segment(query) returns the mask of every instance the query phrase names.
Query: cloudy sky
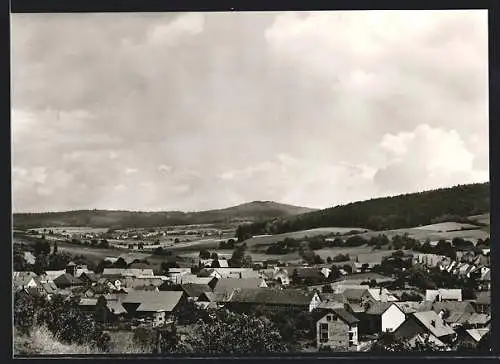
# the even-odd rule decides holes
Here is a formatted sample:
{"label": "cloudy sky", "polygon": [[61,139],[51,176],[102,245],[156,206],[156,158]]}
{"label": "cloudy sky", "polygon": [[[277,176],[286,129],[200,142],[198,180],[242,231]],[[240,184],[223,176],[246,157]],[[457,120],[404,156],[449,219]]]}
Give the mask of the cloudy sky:
{"label": "cloudy sky", "polygon": [[322,208],[356,200],[489,180],[487,11],[353,11],[349,12],[273,13],[16,14],[12,16],[12,86],[13,206],[15,211],[49,211],[79,209],[198,210],[218,208],[255,200],[266,200]]}

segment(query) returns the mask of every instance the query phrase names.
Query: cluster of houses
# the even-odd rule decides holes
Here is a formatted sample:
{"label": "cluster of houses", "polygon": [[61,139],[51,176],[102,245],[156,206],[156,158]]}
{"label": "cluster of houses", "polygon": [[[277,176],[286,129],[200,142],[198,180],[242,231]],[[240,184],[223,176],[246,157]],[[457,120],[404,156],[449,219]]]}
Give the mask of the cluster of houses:
{"label": "cluster of houses", "polygon": [[[394,337],[412,343],[428,340],[444,348],[450,348],[458,342],[477,344],[490,328],[490,290],[480,292],[475,300],[463,301],[461,289],[449,289],[427,290],[420,301],[404,301],[404,291],[390,291],[385,288],[367,286],[366,281],[374,280],[380,283],[392,278],[366,272],[366,265],[361,274],[357,268],[347,277],[331,284],[332,290],[327,294],[318,286],[305,287],[299,284],[310,278],[327,278],[332,270],[326,266],[308,267],[287,267],[269,266],[265,269],[239,268],[230,268],[222,258],[217,265],[210,261],[210,267],[201,264],[199,269],[185,268],[170,268],[165,275],[157,275],[146,265],[131,265],[127,268],[106,268],[98,275],[85,267],[71,262],[62,271],[48,271],[39,276],[31,272],[14,272],[13,281],[15,291],[25,294],[41,296],[50,300],[54,294],[80,297],[79,307],[84,311],[91,312],[95,310],[101,297],[105,298],[109,322],[123,322],[140,323],[156,327],[175,322],[176,313],[188,302],[192,302],[202,309],[210,310],[224,308],[237,312],[250,312],[259,307],[282,310],[295,309],[311,314],[316,324],[316,347],[320,349],[326,347],[335,350],[360,351],[377,341],[383,333],[392,333]],[[419,264],[434,264],[430,255],[416,255],[415,261]],[[441,265],[444,269],[444,261],[442,257],[433,266]],[[481,273],[490,274],[478,266]]]}
{"label": "cluster of houses", "polygon": [[481,290],[490,290],[491,286],[490,259],[489,250],[488,248],[488,254],[475,254],[472,252],[464,252],[458,251],[456,261],[446,256],[434,254],[425,254],[421,253],[413,255],[413,265],[417,265],[420,264],[428,268],[438,268],[442,271],[446,271],[456,276],[471,278],[476,277],[479,283]]}

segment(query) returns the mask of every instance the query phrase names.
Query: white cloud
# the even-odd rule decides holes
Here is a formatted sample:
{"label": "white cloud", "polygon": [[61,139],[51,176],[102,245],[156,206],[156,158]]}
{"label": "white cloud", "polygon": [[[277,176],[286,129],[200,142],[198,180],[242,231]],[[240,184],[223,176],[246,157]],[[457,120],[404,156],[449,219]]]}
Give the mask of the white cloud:
{"label": "white cloud", "polygon": [[402,132],[394,135],[390,134],[385,135],[380,143],[380,148],[387,153],[389,161],[387,165],[379,169],[374,180],[382,190],[386,192],[399,193],[404,192],[410,185],[410,189],[428,189],[448,186],[463,183],[483,182],[489,180],[488,169],[477,169],[474,165],[474,154],[470,152],[459,134],[454,130],[446,130],[439,128],[432,128],[427,125],[419,125],[416,129],[410,132]]}
{"label": "white cloud", "polygon": [[[185,210],[209,209],[257,199],[275,200],[302,205],[320,207],[397,192],[410,192],[436,185],[461,183],[483,179],[489,168],[488,131],[488,40],[486,11],[355,11],[347,12],[262,13],[116,14],[14,14],[12,18],[12,152],[14,204],[19,210],[64,210],[78,208],[149,208]],[[114,189],[123,183],[129,189],[126,200]],[[45,197],[36,192],[39,186],[58,192]],[[155,188],[140,187],[144,180]]]}
{"label": "white cloud", "polygon": [[175,20],[169,23],[156,25],[152,27],[149,37],[150,42],[155,43],[159,43],[167,45],[172,45],[176,43],[180,37],[186,34],[195,35],[203,31],[204,25],[204,15],[201,13],[188,13],[180,16]]}
{"label": "white cloud", "polygon": [[162,164],[158,166],[158,171],[162,172],[169,173],[173,170],[173,167],[172,166],[164,165],[166,164]]}
{"label": "white cloud", "polygon": [[125,174],[128,175],[136,174],[138,171],[138,169],[134,168],[126,168],[125,170]]}

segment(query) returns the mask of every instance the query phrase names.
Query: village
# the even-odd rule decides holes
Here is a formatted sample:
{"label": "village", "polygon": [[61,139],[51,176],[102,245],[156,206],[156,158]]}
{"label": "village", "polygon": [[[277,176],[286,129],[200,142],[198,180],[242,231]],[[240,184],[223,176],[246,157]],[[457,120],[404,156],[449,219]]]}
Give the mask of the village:
{"label": "village", "polygon": [[[50,301],[57,297],[76,300],[79,312],[95,317],[96,312],[106,311],[100,320],[106,332],[123,331],[133,332],[141,328],[156,330],[168,327],[183,327],[186,336],[200,314],[224,311],[253,315],[267,313],[268,317],[290,316],[299,317],[308,324],[303,328],[276,324],[283,338],[288,330],[295,330],[290,340],[300,352],[343,351],[412,350],[419,346],[430,346],[439,351],[464,350],[478,348],[489,334],[491,316],[490,307],[490,253],[489,239],[470,248],[446,243],[454,254],[441,254],[420,248],[437,245],[418,241],[415,250],[398,250],[376,263],[361,263],[354,257],[335,257],[327,262],[302,261],[293,263],[280,261],[279,257],[262,261],[245,261],[245,242],[239,243],[230,258],[218,256],[204,249],[189,263],[172,261],[160,271],[151,268],[146,259],[132,248],[119,255],[104,257],[99,269],[92,270],[84,263],[69,261],[62,269],[54,270],[46,269],[38,274],[30,270],[13,272],[14,295],[19,299],[29,297]],[[25,257],[34,261],[34,255],[26,250]],[[193,320],[185,320],[186,310]]]}

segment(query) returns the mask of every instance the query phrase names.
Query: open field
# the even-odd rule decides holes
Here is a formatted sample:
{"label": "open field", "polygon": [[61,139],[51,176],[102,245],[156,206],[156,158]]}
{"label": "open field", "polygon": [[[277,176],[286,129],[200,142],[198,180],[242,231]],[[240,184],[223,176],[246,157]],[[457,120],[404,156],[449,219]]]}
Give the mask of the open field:
{"label": "open field", "polygon": [[483,224],[490,225],[490,214],[488,213],[486,214],[477,215],[469,216],[469,218],[472,222],[473,221]]}
{"label": "open field", "polygon": [[103,228],[83,227],[48,227],[44,228],[39,228],[31,229],[29,230],[34,230],[40,233],[41,233],[45,230],[47,231],[52,230],[54,233],[59,234],[65,233],[74,234],[84,234],[88,233],[89,234],[95,233],[96,234],[106,233],[108,230],[108,228]]}
{"label": "open field", "polygon": [[255,246],[268,246],[283,240],[286,238],[301,239],[308,237],[338,233],[339,234],[346,234],[352,231],[368,232],[370,230],[364,228],[346,227],[322,227],[324,228],[319,228],[299,231],[287,233],[272,235],[268,235],[256,236],[252,238],[246,240],[245,242],[249,248]]}
{"label": "open field", "polygon": [[463,229],[477,229],[477,226],[470,224],[461,223],[455,222],[444,222],[440,223],[435,224],[416,227],[413,229],[425,230],[429,231],[442,232],[446,232],[455,231]]}
{"label": "open field", "polygon": [[408,228],[406,229],[401,229],[371,232],[363,233],[359,235],[366,239],[382,234],[386,235],[390,239],[394,236],[399,235],[403,236],[406,232],[411,238],[422,241],[429,239],[432,241],[436,241],[441,239],[450,240],[456,237],[460,237],[475,243],[479,239],[484,239],[489,237],[489,232],[483,229],[465,230],[438,232],[431,230],[427,230],[420,228]]}

